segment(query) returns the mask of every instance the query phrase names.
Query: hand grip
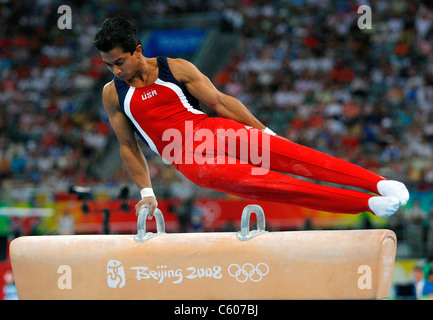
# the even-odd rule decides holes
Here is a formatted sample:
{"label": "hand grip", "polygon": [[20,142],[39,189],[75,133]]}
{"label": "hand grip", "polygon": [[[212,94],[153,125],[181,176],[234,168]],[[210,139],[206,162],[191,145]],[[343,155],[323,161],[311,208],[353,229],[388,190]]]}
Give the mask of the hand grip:
{"label": "hand grip", "polygon": [[[258,235],[266,232],[265,229],[266,224],[265,221],[265,215],[263,209],[258,205],[249,205],[244,208],[242,213],[241,222],[241,230],[238,234],[238,239],[245,241],[249,240],[254,237]],[[250,223],[250,219],[251,213],[255,213],[257,221],[257,230],[249,231]]]}
{"label": "hand grip", "polygon": [[137,242],[141,243],[146,241],[156,236],[161,234],[165,234],[165,223],[163,215],[160,209],[156,208],[154,214],[156,222],[157,232],[158,233],[146,232],[146,221],[150,212],[150,208],[145,205],[140,209],[137,221],[137,226],[138,232],[134,239]]}

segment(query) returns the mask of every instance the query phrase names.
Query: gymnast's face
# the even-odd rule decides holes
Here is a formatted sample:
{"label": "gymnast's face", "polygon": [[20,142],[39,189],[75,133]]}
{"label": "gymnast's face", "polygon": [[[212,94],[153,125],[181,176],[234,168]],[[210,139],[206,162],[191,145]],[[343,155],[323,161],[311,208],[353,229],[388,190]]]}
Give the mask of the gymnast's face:
{"label": "gymnast's face", "polygon": [[132,54],[128,52],[124,52],[122,48],[118,46],[107,52],[100,51],[101,57],[103,61],[111,72],[122,81],[129,81],[137,74],[139,70],[140,58],[142,55],[142,48],[139,44],[136,49]]}

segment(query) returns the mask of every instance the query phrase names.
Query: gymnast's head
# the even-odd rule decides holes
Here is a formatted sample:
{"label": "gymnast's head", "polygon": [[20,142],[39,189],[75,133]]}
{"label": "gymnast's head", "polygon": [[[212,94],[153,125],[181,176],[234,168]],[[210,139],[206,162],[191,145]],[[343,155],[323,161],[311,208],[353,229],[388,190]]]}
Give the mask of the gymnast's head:
{"label": "gymnast's head", "polygon": [[132,78],[137,71],[142,57],[143,48],[140,40],[137,34],[135,27],[123,18],[110,18],[105,20],[101,27],[95,35],[93,45],[99,50],[102,59],[108,68],[115,76],[124,81],[127,81]]}

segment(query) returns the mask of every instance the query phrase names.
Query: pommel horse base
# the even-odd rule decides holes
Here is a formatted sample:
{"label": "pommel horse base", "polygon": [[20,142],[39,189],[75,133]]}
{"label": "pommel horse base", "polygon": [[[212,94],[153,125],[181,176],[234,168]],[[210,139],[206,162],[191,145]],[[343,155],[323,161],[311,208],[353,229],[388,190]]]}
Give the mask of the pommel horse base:
{"label": "pommel horse base", "polygon": [[[17,238],[11,243],[10,250],[11,261],[19,299],[139,299],[190,300],[297,299],[387,299],[390,291],[397,243],[395,234],[389,230],[312,231],[265,232],[265,218],[262,208],[256,205],[249,205],[242,211],[241,232],[201,233],[165,233],[164,219],[160,211],[156,210],[157,233],[146,232],[147,207],[141,211],[138,218],[138,235],[84,235],[62,236],[34,236]],[[253,231],[249,230],[250,213],[256,213],[258,229]]]}

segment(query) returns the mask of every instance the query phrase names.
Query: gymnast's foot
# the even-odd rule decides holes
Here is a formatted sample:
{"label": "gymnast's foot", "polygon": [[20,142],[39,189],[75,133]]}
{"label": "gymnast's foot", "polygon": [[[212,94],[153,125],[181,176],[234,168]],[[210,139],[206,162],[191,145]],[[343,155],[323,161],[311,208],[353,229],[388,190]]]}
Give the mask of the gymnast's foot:
{"label": "gymnast's foot", "polygon": [[376,216],[383,217],[388,217],[395,213],[399,208],[399,204],[400,202],[397,198],[393,197],[383,196],[373,196],[368,200],[368,204],[371,210]]}
{"label": "gymnast's foot", "polygon": [[409,193],[406,187],[403,183],[393,180],[382,180],[378,182],[377,187],[379,194],[383,196],[395,197],[399,200],[399,204],[402,206],[406,205],[409,199]]}

